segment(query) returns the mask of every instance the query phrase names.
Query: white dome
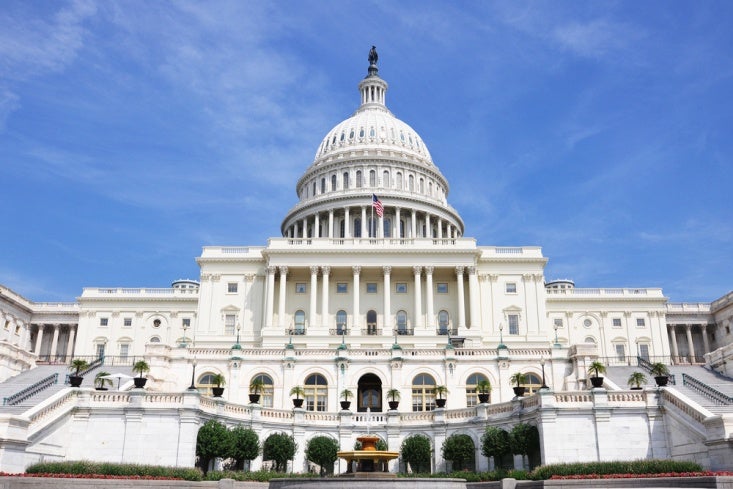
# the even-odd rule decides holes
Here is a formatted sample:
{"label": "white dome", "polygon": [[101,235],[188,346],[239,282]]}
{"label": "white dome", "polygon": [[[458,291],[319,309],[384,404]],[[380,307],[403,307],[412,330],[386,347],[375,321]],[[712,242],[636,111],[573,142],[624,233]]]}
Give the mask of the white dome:
{"label": "white dome", "polygon": [[330,155],[344,151],[371,149],[401,153],[412,156],[429,165],[434,166],[431,156],[426,146],[414,129],[404,122],[398,119],[385,107],[380,104],[366,104],[359,108],[352,117],[341,122],[328,132],[321,144],[315,156],[316,162],[321,159]]}

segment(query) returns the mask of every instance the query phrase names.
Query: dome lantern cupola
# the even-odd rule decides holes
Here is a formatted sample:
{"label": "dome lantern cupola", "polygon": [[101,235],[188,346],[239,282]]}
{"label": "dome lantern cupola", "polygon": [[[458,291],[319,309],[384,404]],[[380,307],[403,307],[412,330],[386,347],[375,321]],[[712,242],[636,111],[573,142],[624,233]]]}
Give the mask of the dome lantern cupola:
{"label": "dome lantern cupola", "polygon": [[370,65],[368,69],[368,75],[360,82],[359,87],[361,95],[361,110],[365,105],[376,104],[386,107],[386,99],[385,97],[388,86],[388,84],[378,76],[378,70],[377,63],[378,57],[375,46],[372,46],[369,56]]}

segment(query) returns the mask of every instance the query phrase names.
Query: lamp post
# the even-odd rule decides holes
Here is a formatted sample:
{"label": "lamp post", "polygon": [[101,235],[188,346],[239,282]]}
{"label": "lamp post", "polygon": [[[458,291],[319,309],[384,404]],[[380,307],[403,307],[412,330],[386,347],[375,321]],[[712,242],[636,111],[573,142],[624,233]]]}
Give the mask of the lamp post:
{"label": "lamp post", "polygon": [[183,337],[181,342],[178,347],[185,348],[187,345],[187,340],[186,333],[189,326],[189,325],[185,323],[182,325],[183,333]]}
{"label": "lamp post", "polygon": [[195,380],[196,362],[196,358],[194,357],[192,365],[192,371],[191,384],[188,389],[190,391],[196,391]]}
{"label": "lamp post", "polygon": [[236,342],[235,347],[237,349],[241,349],[240,342],[240,336],[241,324],[238,322],[236,326],[237,334]]}
{"label": "lamp post", "polygon": [[499,325],[500,337],[500,341],[498,347],[499,348],[504,348],[505,346],[503,343],[503,325],[501,322]]}
{"label": "lamp post", "polygon": [[558,337],[558,330],[559,326],[558,324],[554,324],[555,338],[554,345],[552,345],[556,348],[558,348],[562,345],[559,344]]}
{"label": "lamp post", "polygon": [[542,384],[540,388],[540,390],[544,389],[548,389],[550,388],[546,385],[545,374],[545,361],[544,356],[541,356],[540,361],[542,372]]}

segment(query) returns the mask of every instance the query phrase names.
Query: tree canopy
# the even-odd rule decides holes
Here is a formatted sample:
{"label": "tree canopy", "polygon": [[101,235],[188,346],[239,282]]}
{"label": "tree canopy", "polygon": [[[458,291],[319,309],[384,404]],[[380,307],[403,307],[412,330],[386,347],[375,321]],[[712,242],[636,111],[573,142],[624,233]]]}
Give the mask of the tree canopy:
{"label": "tree canopy", "polygon": [[308,441],[305,453],[307,460],[320,466],[320,476],[332,473],[334,463],[337,459],[337,453],[339,450],[339,444],[333,438],[326,436],[317,436]]}
{"label": "tree canopy", "polygon": [[221,457],[227,457],[230,450],[230,439],[229,432],[225,425],[215,420],[208,420],[199,430],[197,436],[196,449],[196,453],[199,458],[199,465],[205,474],[208,470],[211,461],[216,458]]}
{"label": "tree canopy", "polygon": [[475,447],[473,441],[470,436],[463,434],[454,434],[449,437],[443,442],[442,449],[443,458],[452,462],[452,468],[454,471],[461,470],[475,470]]}
{"label": "tree canopy", "polygon": [[401,456],[404,461],[409,464],[412,470],[419,473],[430,472],[431,466],[431,446],[430,441],[425,435],[412,435],[404,440],[401,446]]}
{"label": "tree canopy", "polygon": [[263,460],[271,460],[275,462],[275,470],[278,472],[285,472],[287,469],[287,461],[293,459],[296,451],[296,444],[292,436],[285,433],[276,433],[269,436],[265,441],[263,445]]}
{"label": "tree canopy", "polygon": [[511,453],[516,454],[527,455],[539,449],[539,433],[536,427],[525,423],[521,423],[514,426],[509,435]]}
{"label": "tree canopy", "polygon": [[509,435],[505,430],[492,426],[486,427],[486,429],[481,439],[482,454],[487,457],[493,457],[497,460],[499,460],[505,455],[510,453]]}
{"label": "tree canopy", "polygon": [[237,470],[243,470],[245,460],[253,460],[258,456],[260,449],[258,434],[251,429],[239,425],[231,430],[229,434],[230,438],[230,444],[228,456],[235,460],[235,466]]}

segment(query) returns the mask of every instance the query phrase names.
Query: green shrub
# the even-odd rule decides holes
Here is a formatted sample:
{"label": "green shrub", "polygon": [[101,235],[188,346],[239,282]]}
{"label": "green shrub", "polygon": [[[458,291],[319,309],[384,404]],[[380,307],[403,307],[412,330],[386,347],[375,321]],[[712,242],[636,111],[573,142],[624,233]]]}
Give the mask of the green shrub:
{"label": "green shrub", "polygon": [[574,463],[545,465],[538,467],[531,472],[530,477],[536,480],[549,480],[552,476],[587,475],[595,474],[599,475],[610,474],[653,474],[677,472],[690,472],[701,471],[702,467],[695,462],[651,459],[651,460],[618,461]]}
{"label": "green shrub", "polygon": [[308,478],[317,477],[317,474],[304,473],[304,474],[285,474],[271,471],[259,470],[261,471],[250,472],[228,471],[209,471],[203,480],[210,481],[218,481],[222,479],[232,479],[238,481],[268,482],[272,479],[285,477],[292,478]]}
{"label": "green shrub", "polygon": [[31,465],[26,469],[26,473],[70,474],[74,475],[83,474],[89,474],[123,476],[140,476],[163,477],[173,479],[179,479],[191,481],[202,481],[202,474],[198,469],[192,468],[172,467],[136,464],[97,463],[88,461],[65,461],[63,462],[44,462]]}

